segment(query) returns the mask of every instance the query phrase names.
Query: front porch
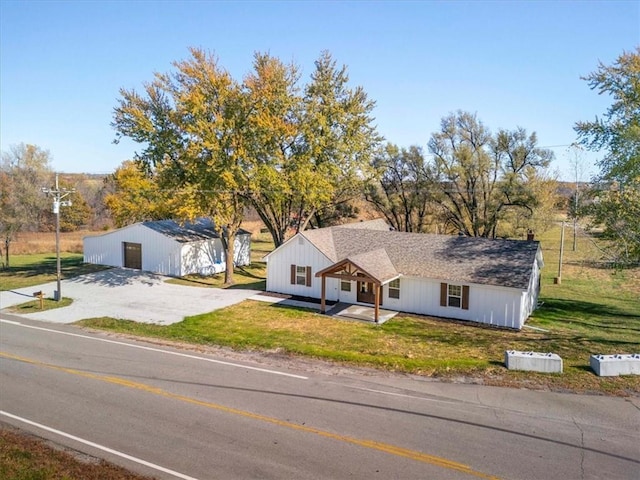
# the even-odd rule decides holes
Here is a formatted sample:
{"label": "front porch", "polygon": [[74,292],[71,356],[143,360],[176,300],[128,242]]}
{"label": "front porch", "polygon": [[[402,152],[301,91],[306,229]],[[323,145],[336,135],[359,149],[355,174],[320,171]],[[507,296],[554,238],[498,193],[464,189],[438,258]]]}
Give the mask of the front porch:
{"label": "front porch", "polygon": [[[383,286],[397,279],[400,275],[396,270],[384,249],[379,249],[372,251],[346,258],[316,273],[316,277],[321,278],[321,302],[320,313],[326,313],[326,282],[327,278],[337,279],[347,284],[347,291],[351,291],[351,283],[357,283],[357,302],[373,304],[373,308],[356,305],[344,309],[350,317],[369,321],[372,311],[374,323],[381,323],[381,306],[383,302]],[[388,315],[392,312],[384,310]]]}
{"label": "front porch", "polygon": [[364,306],[364,305],[351,304],[339,302],[327,311],[326,314],[334,317],[357,320],[377,324],[382,324],[396,316],[398,312],[378,308],[378,317],[376,321],[376,309],[373,307]]}

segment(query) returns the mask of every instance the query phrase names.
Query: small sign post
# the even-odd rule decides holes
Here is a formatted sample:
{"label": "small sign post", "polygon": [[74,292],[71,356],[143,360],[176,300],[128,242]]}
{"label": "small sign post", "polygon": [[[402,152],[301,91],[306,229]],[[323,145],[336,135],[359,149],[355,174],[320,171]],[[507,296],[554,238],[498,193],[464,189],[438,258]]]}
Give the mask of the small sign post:
{"label": "small sign post", "polygon": [[33,296],[39,299],[40,307],[41,311],[43,308],[44,295],[43,291],[38,291],[33,293]]}

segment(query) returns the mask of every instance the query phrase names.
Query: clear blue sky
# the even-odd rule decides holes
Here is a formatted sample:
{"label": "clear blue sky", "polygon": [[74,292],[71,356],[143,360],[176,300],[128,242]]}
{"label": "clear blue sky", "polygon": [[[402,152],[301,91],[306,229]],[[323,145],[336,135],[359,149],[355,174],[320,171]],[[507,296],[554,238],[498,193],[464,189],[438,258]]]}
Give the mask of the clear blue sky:
{"label": "clear blue sky", "polygon": [[[596,95],[580,77],[596,69],[599,60],[610,65],[621,53],[640,44],[640,1],[357,1],[353,2],[187,1],[0,1],[0,144],[2,151],[19,142],[32,143],[52,152],[53,168],[61,172],[110,173],[137,148],[131,141],[113,145],[112,114],[121,87],[141,89],[142,83],[152,79],[153,72],[169,72],[172,61],[187,58],[190,45],[211,50],[238,80],[250,70],[254,51],[266,52],[301,65],[305,82],[321,50],[329,50],[340,64],[347,65],[352,86],[361,85],[377,105],[374,113],[379,132],[389,141],[402,146],[419,145],[425,147],[432,132],[438,130],[441,117],[459,109],[474,112],[490,129],[523,127],[538,134],[540,146],[554,146],[555,166],[563,178],[571,178],[566,146],[576,140],[573,125],[580,120],[590,120],[604,112],[612,99]],[[588,154],[587,164],[599,157]]]}

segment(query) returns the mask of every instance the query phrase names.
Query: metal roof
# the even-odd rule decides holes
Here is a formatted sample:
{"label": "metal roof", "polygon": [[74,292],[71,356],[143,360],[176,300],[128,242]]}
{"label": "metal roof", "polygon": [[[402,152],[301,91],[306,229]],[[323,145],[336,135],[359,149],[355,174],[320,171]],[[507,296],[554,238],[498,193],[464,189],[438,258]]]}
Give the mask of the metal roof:
{"label": "metal roof", "polygon": [[[208,218],[198,218],[191,222],[189,221],[182,223],[171,220],[146,221],[141,223],[142,225],[177,241],[183,243],[206,240],[214,238],[219,238],[212,220]],[[238,232],[239,235],[250,234],[248,231],[241,229]]]}

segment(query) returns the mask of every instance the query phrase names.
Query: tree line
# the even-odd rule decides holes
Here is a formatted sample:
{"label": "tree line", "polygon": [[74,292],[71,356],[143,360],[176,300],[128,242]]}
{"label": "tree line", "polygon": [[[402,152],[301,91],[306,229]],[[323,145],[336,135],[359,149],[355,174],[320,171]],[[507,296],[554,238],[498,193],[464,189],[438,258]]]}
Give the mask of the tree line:
{"label": "tree line", "polygon": [[[55,218],[52,208],[52,201],[43,194],[42,188],[54,186],[54,173],[51,167],[51,155],[49,151],[30,144],[12,145],[9,150],[3,153],[0,163],[0,231],[1,237],[0,254],[6,267],[10,266],[10,246],[17,233],[25,231],[38,232],[55,231]],[[60,209],[60,230],[64,232],[73,231],[90,223],[95,212],[100,210],[100,191],[102,187],[99,183],[97,188],[91,188],[89,182],[84,182],[83,187],[72,193],[65,200],[72,201],[73,207]],[[74,187],[79,176],[74,176],[74,182],[64,176],[60,179],[59,186],[70,190]],[[87,200],[94,202],[92,206]]]}
{"label": "tree line", "polygon": [[[142,145],[133,162],[123,165],[115,175],[123,188],[107,200],[119,223],[131,221],[131,209],[139,200],[146,204],[145,216],[161,218],[171,215],[186,219],[201,215],[212,217],[219,230],[230,263],[233,257],[233,242],[248,204],[255,209],[278,247],[291,234],[309,227],[329,226],[354,213],[353,201],[364,196],[397,230],[425,232],[437,225],[440,232],[490,237],[498,236],[500,222],[519,215],[525,228],[533,226],[534,211],[543,199],[529,187],[541,179],[553,153],[538,146],[536,135],[519,128],[512,131],[502,130],[493,135],[475,115],[460,111],[443,118],[440,131],[433,134],[428,145],[430,157],[425,157],[418,146],[405,150],[386,143],[376,129],[372,112],[375,105],[360,86],[351,87],[345,65],[340,67],[327,51],[320,55],[307,83],[302,83],[298,67],[267,54],[255,53],[252,70],[240,81],[231,77],[213,54],[193,48],[189,59],[173,63],[174,71],[155,74],[155,80],[144,85],[143,92],[123,89],[112,121],[118,138],[128,137]],[[226,281],[232,281],[232,264],[228,264]],[[144,186],[144,198],[140,198],[141,190],[130,184]]]}
{"label": "tree line", "polygon": [[[152,81],[143,85],[142,91],[122,89],[112,118],[117,140],[127,137],[141,146],[133,159],[124,162],[103,184],[92,211],[105,207],[118,227],[137,221],[167,218],[186,220],[201,216],[212,217],[222,239],[228,261],[225,282],[233,282],[233,241],[248,208],[254,209],[278,246],[294,233],[309,228],[329,226],[358,216],[358,201],[364,199],[397,230],[491,237],[522,237],[527,230],[543,231],[549,227],[557,202],[555,178],[547,172],[553,153],[539,146],[536,134],[519,127],[492,132],[475,114],[459,110],[442,118],[439,131],[432,133],[425,150],[417,145],[404,148],[387,142],[377,131],[372,114],[375,104],[360,86],[351,87],[346,66],[339,66],[328,52],[321,53],[308,80],[303,82],[299,67],[267,54],[255,53],[252,68],[241,80],[233,78],[214,54],[192,48],[188,59],[175,62],[169,73],[155,73]],[[575,127],[583,146],[607,151],[599,178],[598,201],[590,203],[591,212],[580,212],[596,221],[614,241],[619,256],[640,259],[638,232],[628,225],[638,216],[638,163],[639,52],[624,53],[612,67],[602,65],[586,79],[590,87],[617,99],[606,115],[594,122],[578,122]],[[17,218],[36,218],[35,211],[13,211],[5,205],[16,205],[15,193],[25,191],[19,182],[10,180],[36,156],[42,164],[42,152],[29,152],[3,153],[0,226],[7,240],[19,225]],[[24,176],[38,190],[43,180]]]}

